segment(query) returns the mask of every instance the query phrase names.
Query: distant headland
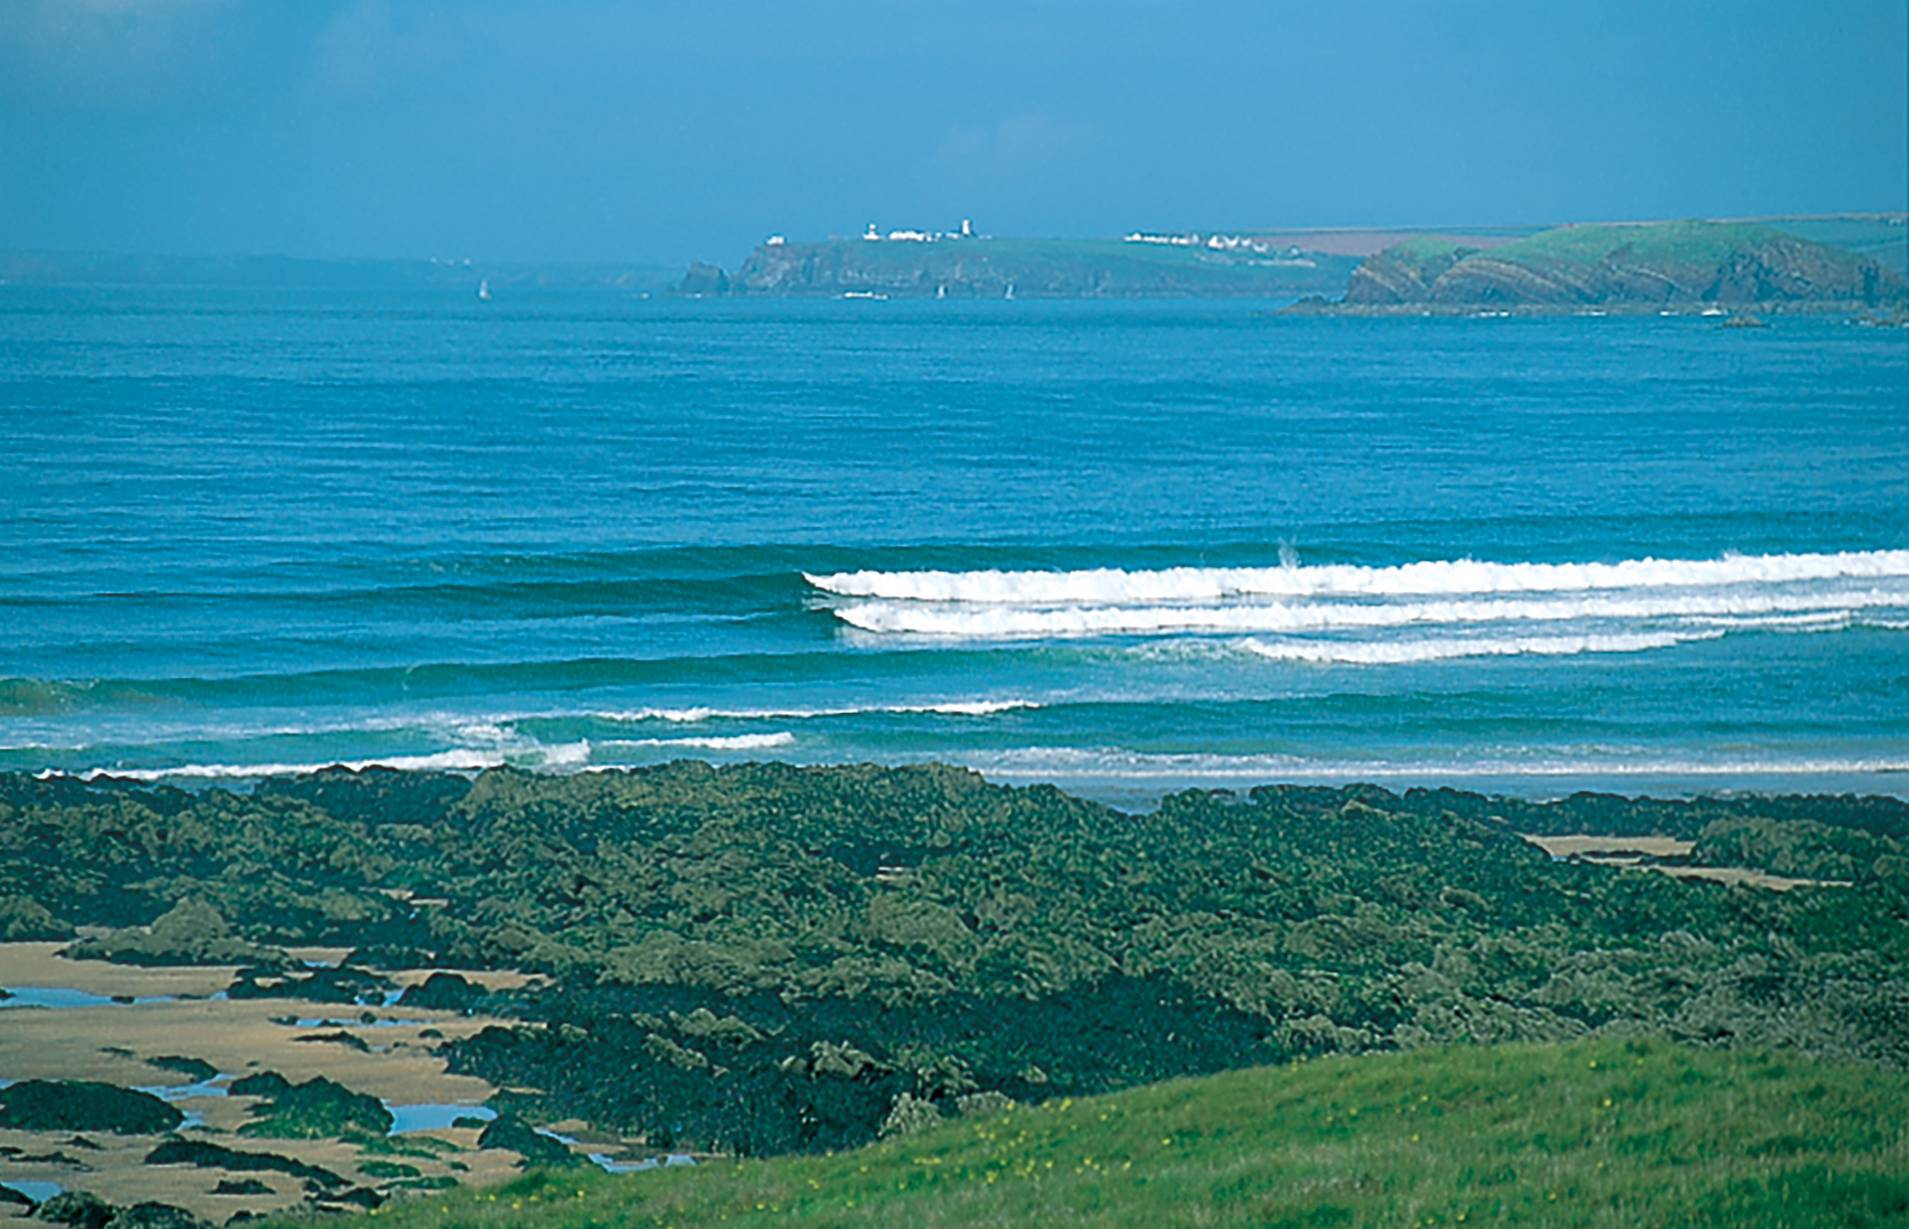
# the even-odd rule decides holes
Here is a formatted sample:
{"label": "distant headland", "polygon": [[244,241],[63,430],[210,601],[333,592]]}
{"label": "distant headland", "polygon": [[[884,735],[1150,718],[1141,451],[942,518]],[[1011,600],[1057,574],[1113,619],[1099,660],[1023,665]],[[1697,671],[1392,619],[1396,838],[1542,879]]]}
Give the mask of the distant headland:
{"label": "distant headland", "polygon": [[858,234],[807,241],[771,234],[732,269],[697,261],[686,272],[655,265],[601,262],[514,263],[466,259],[328,260],[267,255],[170,256],[0,250],[0,286],[219,287],[249,290],[449,292],[483,303],[538,291],[602,292],[633,297],[1006,300],[1019,299],[1264,299],[1293,301],[1287,312],[1305,315],[1435,315],[1687,312],[1855,311],[1895,323],[1909,312],[1909,215],[1897,212],[1726,220],[1596,223],[1541,227],[1251,229],[1226,231],[1134,230],[1115,236],[1060,238],[995,237],[964,220],[946,229],[868,227]]}
{"label": "distant headland", "polygon": [[949,231],[868,228],[862,235],[801,243],[773,234],[731,273],[711,264],[694,264],[676,289],[688,295],[864,298],[1039,298],[1304,297],[1293,311],[1323,314],[1462,314],[1484,309],[1540,313],[1589,309],[1640,311],[1682,307],[1895,310],[1904,303],[1909,234],[1903,214],[1853,214],[1746,221],[1700,221],[1466,228],[1446,232],[1356,229],[1214,233],[1137,231],[1105,239],[1007,239],[978,234],[969,222]]}
{"label": "distant headland", "polygon": [[977,233],[966,219],[958,229],[940,232],[908,228],[880,231],[872,222],[861,236],[798,243],[775,234],[759,245],[733,274],[709,264],[694,264],[678,289],[688,294],[869,298],[1077,298],[1278,297],[1340,291],[1359,261],[1355,255],[1306,247],[1279,235],[1132,232],[1121,238],[999,238]]}

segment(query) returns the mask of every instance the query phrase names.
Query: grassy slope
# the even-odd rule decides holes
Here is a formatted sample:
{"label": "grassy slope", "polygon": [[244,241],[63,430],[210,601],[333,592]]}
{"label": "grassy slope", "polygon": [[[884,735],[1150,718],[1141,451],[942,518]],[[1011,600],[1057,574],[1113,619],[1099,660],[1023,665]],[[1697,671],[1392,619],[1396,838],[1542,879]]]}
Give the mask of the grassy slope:
{"label": "grassy slope", "polygon": [[1689,1049],[1662,1042],[1459,1048],[1248,1070],[950,1123],[906,1139],[839,1156],[751,1162],[629,1176],[534,1175],[495,1192],[459,1191],[387,1207],[377,1218],[407,1226],[793,1225],[934,1227],[965,1225],[1215,1226],[1500,1224],[1629,1226],[1702,1224],[1877,1225],[1909,1221],[1909,1076],[1778,1056]]}
{"label": "grassy slope", "polygon": [[1901,276],[1909,276],[1909,227],[1880,217],[1829,217],[1825,218],[1771,218],[1768,224],[1786,232],[1816,242],[1843,249],[1874,260]]}
{"label": "grassy slope", "polygon": [[[1632,262],[1719,265],[1737,252],[1756,249],[1786,236],[1779,231],[1757,224],[1684,221],[1631,225],[1585,225],[1556,228],[1498,247],[1488,254],[1494,258],[1540,268],[1555,263],[1597,264],[1621,247],[1629,250]],[[1836,248],[1836,257],[1853,266],[1859,258]]]}

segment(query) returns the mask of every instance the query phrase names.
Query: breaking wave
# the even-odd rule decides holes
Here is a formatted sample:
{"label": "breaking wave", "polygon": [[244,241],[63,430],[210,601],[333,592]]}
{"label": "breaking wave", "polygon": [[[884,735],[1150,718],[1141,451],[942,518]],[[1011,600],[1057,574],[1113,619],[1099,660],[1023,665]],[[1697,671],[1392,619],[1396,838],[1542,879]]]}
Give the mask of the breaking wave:
{"label": "breaking wave", "polygon": [[996,605],[1106,604],[1222,601],[1239,597],[1406,596],[1584,591],[1909,578],[1909,549],[1820,553],[1733,555],[1697,560],[1643,558],[1610,563],[1513,563],[1460,560],[1424,561],[1386,567],[1341,565],[1131,570],[1109,568],[1066,571],[862,571],[804,576],[817,589],[844,597]]}
{"label": "breaking wave", "polygon": [[724,751],[764,750],[792,745],[796,740],[792,733],[780,731],[767,733],[720,736],[600,740],[597,745],[606,748],[675,748]]}
{"label": "breaking wave", "polygon": [[1356,642],[1311,640],[1269,641],[1247,638],[1238,646],[1255,656],[1284,661],[1356,664],[1406,664],[1468,657],[1533,655],[1562,656],[1584,653],[1630,653],[1668,647],[1684,642],[1719,638],[1726,633],[1721,630],[1680,634],[1667,632],[1623,634],[1546,636],[1502,638],[1486,637],[1459,637],[1388,642]]}
{"label": "breaking wave", "polygon": [[959,639],[1064,638],[1103,635],[1220,632],[1312,632],[1422,625],[1650,619],[1754,615],[1909,606],[1909,585],[1854,591],[1715,592],[1528,598],[1495,598],[1418,602],[1285,602],[1212,605],[1067,606],[1054,608],[1026,606],[977,606],[894,601],[855,602],[836,609],[837,618],[862,631]]}
{"label": "breaking wave", "polygon": [[41,777],[73,776],[88,780],[109,777],[146,781],[174,779],[239,780],[299,775],[336,767],[360,772],[372,768],[418,771],[473,772],[513,763],[517,766],[547,771],[570,771],[588,762],[590,748],[587,742],[545,748],[538,757],[507,757],[499,752],[454,750],[418,755],[385,756],[358,760],[324,760],[301,763],[229,763],[189,764],[160,768],[97,767],[77,772],[43,770]]}
{"label": "breaking wave", "polygon": [[1115,748],[1030,747],[991,753],[970,753],[957,758],[982,773],[1001,779],[1223,781],[1228,782],[1418,780],[1485,778],[1795,778],[1909,773],[1909,756],[1889,758],[1833,757],[1760,758],[1624,757],[1489,758],[1440,762],[1385,760],[1321,760],[1289,755],[1144,752]]}
{"label": "breaking wave", "polygon": [[680,724],[699,724],[715,720],[804,720],[882,714],[924,714],[966,716],[984,716],[1043,707],[1042,702],[1025,699],[985,699],[882,705],[792,708],[657,707],[596,712],[589,715],[607,721],[632,722],[657,721]]}

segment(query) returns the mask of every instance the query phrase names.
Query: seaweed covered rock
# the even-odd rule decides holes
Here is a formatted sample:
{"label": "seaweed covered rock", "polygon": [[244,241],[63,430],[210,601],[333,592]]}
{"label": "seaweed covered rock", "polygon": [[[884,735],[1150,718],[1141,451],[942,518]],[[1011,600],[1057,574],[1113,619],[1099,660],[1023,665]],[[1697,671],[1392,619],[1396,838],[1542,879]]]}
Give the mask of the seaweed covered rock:
{"label": "seaweed covered rock", "polygon": [[234,935],[224,916],[213,905],[194,898],[181,900],[147,927],[127,927],[96,938],[82,940],[65,949],[67,957],[139,965],[221,965],[230,964],[281,965],[289,960],[281,950],[252,943]]}
{"label": "seaweed covered rock", "polygon": [[485,988],[455,973],[435,971],[422,983],[406,988],[398,1000],[399,1006],[469,1013],[488,992]]}
{"label": "seaweed covered rock", "polygon": [[101,1229],[114,1218],[117,1209],[96,1195],[82,1191],[69,1191],[56,1194],[41,1204],[36,1214],[37,1218],[43,1221],[72,1226],[76,1229]]}
{"label": "seaweed covered rock", "polygon": [[267,1070],[240,1077],[229,1086],[229,1093],[234,1096],[250,1096],[274,1098],[292,1086],[291,1081],[278,1072]]}
{"label": "seaweed covered rock", "polygon": [[151,1166],[182,1165],[236,1172],[279,1172],[324,1189],[338,1188],[348,1185],[340,1175],[321,1167],[276,1154],[238,1150],[201,1140],[172,1139],[161,1143],[146,1155],[144,1163]]}
{"label": "seaweed covered rock", "polygon": [[209,1223],[178,1206],[148,1201],[121,1208],[87,1192],[62,1192],[46,1201],[37,1211],[36,1218],[47,1222],[72,1226],[76,1229],[209,1229]]}
{"label": "seaweed covered rock", "polygon": [[210,1223],[175,1205],[149,1201],[135,1204],[118,1212],[106,1225],[106,1229],[210,1229]]}
{"label": "seaweed covered rock", "polygon": [[327,768],[298,777],[273,778],[259,784],[255,793],[261,798],[288,797],[308,803],[345,822],[382,826],[430,824],[436,822],[470,790],[469,781],[457,775],[414,772],[375,766],[357,770],[340,767]]}
{"label": "seaweed covered rock", "polygon": [[258,1179],[249,1178],[237,1180],[227,1179],[221,1180],[212,1190],[213,1195],[244,1196],[269,1195],[273,1193],[273,1188]]}
{"label": "seaweed covered rock", "polygon": [[[1123,814],[1047,787],[1008,789],[957,769],[680,764],[560,778],[502,768],[447,788],[444,815],[420,780],[415,822],[383,822],[361,783],[332,779],[308,801],[279,794],[187,793],[0,773],[0,797],[31,801],[26,835],[0,843],[0,878],[75,919],[141,923],[184,895],[210,901],[247,937],[352,946],[353,971],[257,970],[237,992],[346,999],[375,991],[365,953],[402,943],[446,954],[416,968],[513,969],[533,979],[484,1000],[495,1026],[429,1039],[452,1071],[512,1089],[510,1108],[534,1123],[577,1119],[651,1144],[749,1153],[839,1150],[872,1140],[905,1092],[949,1115],[977,1091],[1033,1102],[1321,1053],[1598,1032],[1664,1032],[1734,1047],[1777,1047],[1909,1069],[1901,970],[1909,965],[1909,801],[1816,796],[1651,800],[1585,793],[1542,802],[1457,791],[1308,786],[1175,793],[1148,814]],[[1857,884],[1775,891],[1553,859],[1529,839],[1549,835],[1657,836],[1695,842],[1720,865]]]}
{"label": "seaweed covered rock", "polygon": [[304,1043],[333,1044],[361,1053],[371,1053],[372,1047],[365,1040],[344,1030],[335,1030],[328,1032],[299,1035],[293,1040]]}
{"label": "seaweed covered rock", "polygon": [[155,1134],[173,1130],[184,1120],[181,1111],[150,1094],[94,1081],[54,1080],[25,1080],[0,1090],[0,1127],[28,1130],[72,1130],[99,1131],[117,1134]]}
{"label": "seaweed covered rock", "polygon": [[195,1082],[202,1082],[211,1079],[218,1074],[217,1068],[209,1062],[193,1057],[178,1055],[160,1055],[143,1060],[150,1066],[183,1075]]}
{"label": "seaweed covered rock", "polygon": [[63,940],[72,937],[73,927],[57,918],[39,902],[28,895],[0,895],[0,940],[5,942]]}
{"label": "seaweed covered rock", "polygon": [[372,1187],[353,1187],[345,1190],[325,1195],[322,1202],[328,1205],[336,1205],[364,1210],[372,1210],[381,1206],[385,1201],[385,1196]]}
{"label": "seaweed covered rock", "polygon": [[275,966],[241,968],[226,992],[231,999],[283,998],[330,1004],[383,1004],[392,986],[391,981],[376,973],[356,967],[318,968],[302,974],[288,974]]}
{"label": "seaweed covered rock", "polygon": [[276,1092],[269,1102],[254,1109],[255,1118],[238,1129],[243,1136],[296,1139],[333,1139],[360,1132],[381,1137],[388,1133],[395,1120],[379,1099],[349,1089],[323,1076],[298,1084],[288,1084]]}
{"label": "seaweed covered rock", "polygon": [[584,1159],[558,1140],[538,1132],[522,1119],[506,1113],[492,1121],[479,1136],[478,1146],[515,1152],[520,1155],[522,1167],[575,1167],[584,1163]]}

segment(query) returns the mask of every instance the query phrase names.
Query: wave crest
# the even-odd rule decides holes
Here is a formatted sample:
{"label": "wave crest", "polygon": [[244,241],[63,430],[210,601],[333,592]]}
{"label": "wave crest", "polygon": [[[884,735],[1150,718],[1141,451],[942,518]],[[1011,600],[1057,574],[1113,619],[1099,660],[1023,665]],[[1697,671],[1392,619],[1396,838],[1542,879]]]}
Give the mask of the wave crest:
{"label": "wave crest", "polygon": [[796,740],[792,733],[780,731],[776,732],[725,736],[693,736],[677,738],[657,738],[602,740],[596,745],[606,748],[675,748],[722,751],[741,751],[770,749],[792,745]]}
{"label": "wave crest", "polygon": [[1680,643],[1721,638],[1723,630],[1688,633],[1649,633],[1515,637],[1461,637],[1384,642],[1354,642],[1307,640],[1269,642],[1247,637],[1238,646],[1251,654],[1273,660],[1330,664],[1406,664],[1472,657],[1511,656],[1567,656],[1588,653],[1632,653],[1673,646]]}
{"label": "wave crest", "polygon": [[1896,578],[1909,578],[1909,549],[1727,556],[1711,559],[1663,559],[1647,557],[1610,563],[1506,563],[1465,559],[1424,561],[1384,567],[1339,565],[1131,570],[1112,568],[1065,571],[864,571],[804,575],[810,586],[843,597],[995,605],[1101,604],[1222,601],[1241,597],[1398,596],[1589,591]]}
{"label": "wave crest", "polygon": [[1212,605],[1065,606],[1053,608],[924,604],[898,601],[865,601],[844,605],[835,612],[842,621],[862,631],[969,639],[1050,638],[1190,632],[1302,632],[1504,622],[1564,622],[1576,620],[1639,620],[1709,616],[1732,616],[1909,606],[1909,584],[1901,587],[1824,593],[1809,591],[1612,595],[1536,598],[1508,597],[1428,602],[1282,602]]}

